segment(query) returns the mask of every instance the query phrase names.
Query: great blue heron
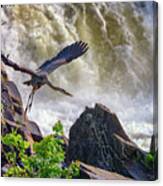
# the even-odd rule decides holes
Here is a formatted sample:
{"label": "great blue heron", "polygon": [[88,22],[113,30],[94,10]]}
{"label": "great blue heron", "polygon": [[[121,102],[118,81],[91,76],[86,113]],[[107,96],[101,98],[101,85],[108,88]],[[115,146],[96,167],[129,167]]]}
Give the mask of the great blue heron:
{"label": "great blue heron", "polygon": [[31,79],[27,81],[24,82],[25,85],[32,86],[32,91],[29,96],[27,104],[25,111],[25,113],[27,112],[28,108],[30,109],[32,105],[33,99],[33,97],[36,91],[37,90],[41,87],[46,84],[47,85],[54,90],[58,91],[65,94],[66,95],[71,96],[73,95],[69,93],[63,89],[58,87],[53,86],[51,82],[48,79],[48,75],[54,71],[56,69],[62,65],[70,63],[72,60],[77,58],[84,54],[88,49],[88,44],[82,41],[78,41],[80,42],[76,42],[66,47],[62,50],[54,57],[51,59],[46,61],[35,71],[21,67],[15,63],[10,60],[2,54],[1,53],[1,57],[3,61],[6,65],[10,66],[16,70],[26,73],[31,75]]}

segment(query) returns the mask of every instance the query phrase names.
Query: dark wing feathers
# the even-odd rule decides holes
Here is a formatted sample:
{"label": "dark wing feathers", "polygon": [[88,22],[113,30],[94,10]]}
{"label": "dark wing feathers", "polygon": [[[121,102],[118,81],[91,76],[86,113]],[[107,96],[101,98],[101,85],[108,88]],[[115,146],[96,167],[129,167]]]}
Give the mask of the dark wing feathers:
{"label": "dark wing feathers", "polygon": [[63,56],[66,60],[68,62],[72,60],[77,58],[78,57],[79,57],[86,52],[88,48],[86,43],[85,43],[81,41],[77,42],[75,42],[75,43],[69,46],[68,46],[61,51],[57,56],[56,58],[63,58]]}
{"label": "dark wing feathers", "polygon": [[79,57],[85,53],[88,49],[88,47],[87,43],[81,41],[77,42],[76,42],[66,47],[57,54],[58,55],[49,60],[43,63],[38,69],[38,71],[44,71],[48,73],[50,73],[57,68],[62,65],[68,63],[74,59],[75,59]]}

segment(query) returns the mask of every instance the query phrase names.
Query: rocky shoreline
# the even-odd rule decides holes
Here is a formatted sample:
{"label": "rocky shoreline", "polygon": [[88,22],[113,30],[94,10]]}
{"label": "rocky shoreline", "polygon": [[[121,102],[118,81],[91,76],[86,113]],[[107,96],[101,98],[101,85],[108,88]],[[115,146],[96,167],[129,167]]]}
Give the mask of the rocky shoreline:
{"label": "rocky shoreline", "polygon": [[[72,126],[70,132],[69,139],[64,137],[66,156],[65,162],[68,164],[77,159],[80,165],[80,174],[79,178],[86,179],[103,179],[113,180],[117,179],[148,180],[157,180],[157,150],[155,146],[155,138],[153,135],[151,142],[151,152],[146,152],[139,148],[128,136],[123,129],[121,124],[116,115],[103,105],[97,103],[94,108],[90,108],[86,107],[84,111]],[[15,127],[27,142],[30,138],[33,141],[39,141],[44,138],[39,128],[39,124],[29,120],[27,117],[25,121],[23,116],[24,112],[22,99],[17,87],[13,81],[10,81],[8,76],[5,71],[3,65],[1,65],[1,113],[1,136],[11,132]],[[5,153],[6,146],[2,144],[1,159],[1,171],[2,177],[7,168],[7,164],[4,153]],[[156,157],[152,163],[148,167],[146,159],[150,153],[154,153]],[[29,153],[33,153],[30,150]]]}

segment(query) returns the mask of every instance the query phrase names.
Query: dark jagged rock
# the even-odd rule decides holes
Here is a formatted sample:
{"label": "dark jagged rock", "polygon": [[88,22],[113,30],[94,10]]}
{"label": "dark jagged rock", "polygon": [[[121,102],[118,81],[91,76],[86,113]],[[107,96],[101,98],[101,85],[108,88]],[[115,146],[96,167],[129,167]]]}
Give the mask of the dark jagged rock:
{"label": "dark jagged rock", "polygon": [[130,139],[123,129],[116,115],[104,106],[100,104],[96,104],[95,108],[86,108],[86,109],[77,120],[70,130],[70,136],[68,149],[67,156],[67,161],[70,162],[74,160],[78,160],[96,167],[118,173],[118,174],[138,180],[154,180],[153,174],[144,164],[147,153],[142,150],[134,143]]}
{"label": "dark jagged rock", "polygon": [[151,140],[150,148],[150,152],[153,154],[157,151],[158,147],[157,140],[158,142],[158,136],[155,134],[153,134]]}
{"label": "dark jagged rock", "polygon": [[158,136],[157,131],[156,133],[152,135],[150,147],[150,152],[153,156],[154,157],[153,172],[155,173],[154,176],[155,174],[155,179],[157,179],[158,175]]}

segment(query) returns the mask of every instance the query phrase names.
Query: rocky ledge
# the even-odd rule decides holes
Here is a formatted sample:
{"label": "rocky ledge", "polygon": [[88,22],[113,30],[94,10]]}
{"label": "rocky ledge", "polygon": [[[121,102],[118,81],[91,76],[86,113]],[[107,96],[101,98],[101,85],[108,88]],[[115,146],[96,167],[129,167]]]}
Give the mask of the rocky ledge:
{"label": "rocky ledge", "polygon": [[[149,153],[145,152],[136,145],[128,136],[123,129],[121,124],[116,115],[103,105],[97,103],[94,108],[88,108],[88,106],[71,128],[69,139],[65,138],[66,152],[66,162],[69,163],[77,159],[80,164],[80,169],[81,173],[79,178],[100,179],[123,179],[146,180],[155,180],[157,177],[157,157],[151,166],[148,166],[146,162]],[[7,75],[2,65],[1,71],[2,77],[1,82],[2,84],[1,89],[2,101],[1,105],[3,105],[1,118],[2,120],[1,125],[1,132],[2,136],[10,132],[13,128],[17,128],[19,133],[27,140],[29,140],[27,133],[30,133],[30,137],[35,141],[40,141],[43,137],[38,126],[34,121],[30,121],[27,117],[25,123],[23,117],[24,111],[21,96],[14,82],[9,80]],[[2,154],[1,158],[2,174],[6,164],[5,156],[3,151],[6,147],[2,144]],[[155,147],[155,136],[152,137],[151,149],[152,153],[157,153],[157,149]],[[26,127],[26,121],[28,124],[28,130]]]}

